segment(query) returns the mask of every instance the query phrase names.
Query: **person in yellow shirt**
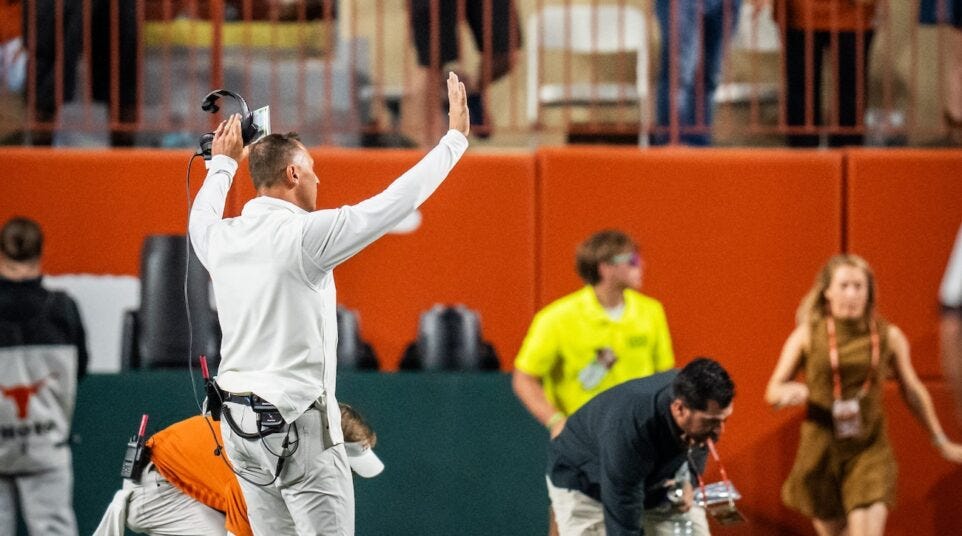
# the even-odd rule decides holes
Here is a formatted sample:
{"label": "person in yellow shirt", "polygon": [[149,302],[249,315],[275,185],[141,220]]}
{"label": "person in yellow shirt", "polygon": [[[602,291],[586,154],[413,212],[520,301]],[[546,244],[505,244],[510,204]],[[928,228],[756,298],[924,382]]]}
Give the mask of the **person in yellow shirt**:
{"label": "person in yellow shirt", "polygon": [[553,302],[536,314],[514,364],[513,389],[530,413],[549,429],[552,438],[563,428],[566,417],[600,392],[631,379],[643,377],[672,368],[675,361],[665,313],[660,302],[639,292],[642,283],[643,263],[636,243],[625,233],[615,230],[604,230],[594,234],[579,246],[576,256],[577,273],[585,283],[584,287]]}
{"label": "person in yellow shirt", "polygon": [[[674,356],[665,313],[659,301],[640,293],[644,265],[637,245],[626,233],[616,230],[602,230],[588,237],[579,247],[576,254],[576,270],[586,286],[551,303],[535,315],[515,362],[512,384],[515,393],[531,414],[548,429],[552,439],[563,430],[567,417],[597,394],[623,382],[671,369],[674,365]],[[549,534],[558,534],[553,513],[549,517]]]}

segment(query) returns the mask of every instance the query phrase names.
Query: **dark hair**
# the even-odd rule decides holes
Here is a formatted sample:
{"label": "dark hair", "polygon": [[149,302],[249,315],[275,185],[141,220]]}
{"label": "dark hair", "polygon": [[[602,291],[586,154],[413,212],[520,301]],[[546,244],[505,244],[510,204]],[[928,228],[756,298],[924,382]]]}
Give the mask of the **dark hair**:
{"label": "dark hair", "polygon": [[675,397],[680,400],[688,407],[695,410],[703,411],[707,409],[709,401],[714,401],[722,408],[728,407],[735,395],[735,386],[728,373],[717,361],[704,357],[697,357],[683,368],[673,381],[673,388]]}
{"label": "dark hair", "polygon": [[617,255],[630,251],[637,251],[637,246],[629,236],[621,231],[608,229],[600,231],[587,238],[578,248],[576,254],[576,270],[579,276],[586,284],[595,285],[600,282],[599,264],[603,262],[609,262]]}
{"label": "dark hair", "polygon": [[255,190],[264,187],[271,187],[284,177],[287,166],[291,164],[297,151],[302,150],[303,146],[297,133],[291,132],[286,134],[270,134],[251,146],[249,157],[249,169]]}
{"label": "dark hair", "polygon": [[39,260],[41,256],[43,247],[43,233],[40,226],[36,221],[23,217],[14,217],[9,220],[0,231],[0,249],[3,255],[14,261],[23,262]]}

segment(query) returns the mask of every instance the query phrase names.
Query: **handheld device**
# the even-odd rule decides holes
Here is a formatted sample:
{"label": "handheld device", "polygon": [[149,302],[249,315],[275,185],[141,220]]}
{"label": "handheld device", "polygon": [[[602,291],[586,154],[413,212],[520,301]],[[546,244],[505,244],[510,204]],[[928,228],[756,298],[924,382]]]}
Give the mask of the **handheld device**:
{"label": "handheld device", "polygon": [[148,420],[148,414],[143,414],[140,426],[137,435],[132,437],[128,443],[126,449],[121,470],[121,476],[136,482],[140,480],[143,470],[149,461],[149,450],[144,446],[146,428]]}
{"label": "handheld device", "polygon": [[206,355],[200,355],[200,365],[206,393],[206,410],[210,413],[212,420],[219,421],[221,417],[222,407],[222,398],[219,390],[216,384],[210,376]]}

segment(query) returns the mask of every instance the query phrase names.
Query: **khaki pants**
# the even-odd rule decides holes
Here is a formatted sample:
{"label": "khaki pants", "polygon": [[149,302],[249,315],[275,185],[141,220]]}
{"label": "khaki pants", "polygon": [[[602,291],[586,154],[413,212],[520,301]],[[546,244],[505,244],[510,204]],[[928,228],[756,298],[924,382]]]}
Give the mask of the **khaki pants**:
{"label": "khaki pants", "polygon": [[[290,433],[288,452],[294,451],[285,461],[282,471],[272,483],[281,451],[285,433],[276,433],[259,440],[247,440],[236,435],[224,419],[220,422],[224,444],[234,469],[247,479],[238,478],[248,509],[248,516],[255,536],[300,535],[353,536],[355,527],[353,478],[343,444],[331,445],[329,435],[324,432],[327,424],[324,412],[311,407],[293,423],[297,431]],[[227,406],[236,423],[246,432],[255,430],[255,415],[249,406],[228,402]]]}
{"label": "khaki pants", "polygon": [[[606,536],[602,503],[578,491],[556,487],[546,478],[549,495],[560,536]],[[685,534],[684,529],[688,528],[692,536],[710,536],[705,509],[695,505],[688,513],[663,513],[652,510],[645,510],[644,534],[648,535],[661,536],[669,536],[675,534]],[[682,532],[675,532],[676,526]]]}
{"label": "khaki pants", "polygon": [[157,535],[200,536],[225,533],[225,515],[193,499],[172,485],[149,464],[144,472],[140,482],[136,483],[129,480],[124,480],[124,490],[131,490],[127,507],[126,525],[134,532]]}

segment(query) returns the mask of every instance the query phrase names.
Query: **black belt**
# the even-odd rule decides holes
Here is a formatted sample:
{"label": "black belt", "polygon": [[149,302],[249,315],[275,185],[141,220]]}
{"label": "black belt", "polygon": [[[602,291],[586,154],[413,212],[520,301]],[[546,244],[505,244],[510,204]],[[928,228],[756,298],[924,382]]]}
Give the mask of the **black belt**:
{"label": "black belt", "polygon": [[253,393],[244,395],[232,393],[225,391],[221,391],[221,397],[224,402],[230,402],[248,406],[260,412],[267,411],[276,411],[276,406],[275,406],[261,397]]}
{"label": "black belt", "polygon": [[222,400],[225,402],[230,402],[249,406],[252,405],[252,397],[257,395],[250,394],[248,395],[241,395],[222,391]]}
{"label": "black belt", "polygon": [[253,393],[244,395],[237,394],[225,391],[220,391],[221,399],[225,402],[232,402],[250,407],[257,417],[257,432],[244,432],[235,422],[226,406],[222,410],[226,421],[232,430],[239,436],[249,440],[258,439],[283,430],[286,423],[275,406],[262,398]]}

